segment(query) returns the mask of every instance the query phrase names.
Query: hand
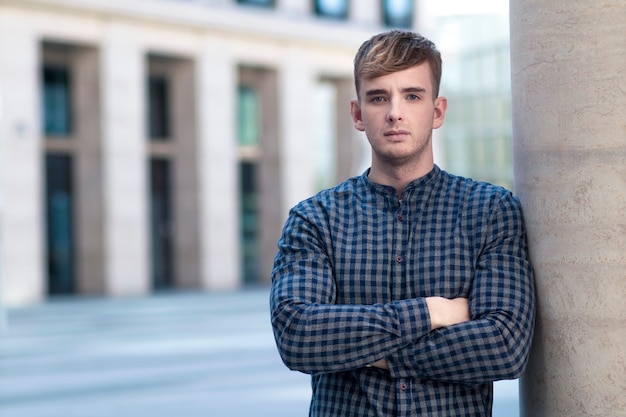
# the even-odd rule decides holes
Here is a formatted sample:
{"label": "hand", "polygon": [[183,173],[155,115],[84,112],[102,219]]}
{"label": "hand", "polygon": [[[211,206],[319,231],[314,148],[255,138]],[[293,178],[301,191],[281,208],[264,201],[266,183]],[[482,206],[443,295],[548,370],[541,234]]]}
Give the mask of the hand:
{"label": "hand", "polygon": [[382,359],[377,361],[371,365],[369,366],[386,370],[390,370],[389,369],[386,359]]}
{"label": "hand", "polygon": [[429,311],[431,322],[431,329],[435,329],[461,323],[466,322],[470,320],[469,301],[467,298],[460,298],[448,299],[441,297],[426,297],[426,302]]}

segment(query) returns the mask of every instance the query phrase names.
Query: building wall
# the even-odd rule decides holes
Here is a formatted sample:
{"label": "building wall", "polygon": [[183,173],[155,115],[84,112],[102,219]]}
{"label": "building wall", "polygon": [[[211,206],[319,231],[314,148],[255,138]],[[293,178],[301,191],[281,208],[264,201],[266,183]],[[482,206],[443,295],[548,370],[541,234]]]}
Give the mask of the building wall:
{"label": "building wall", "polygon": [[[259,166],[259,283],[267,282],[278,235],[290,207],[316,191],[315,162],[309,157],[315,123],[313,101],[321,79],[337,88],[336,127],[342,138],[336,138],[336,180],[360,173],[363,138],[351,128],[348,100],[352,77],[352,58],[361,41],[383,29],[378,1],[368,0],[370,8],[353,0],[348,21],[325,20],[313,15],[309,1],[278,0],[273,11],[239,5],[235,1],[113,0],[92,1],[72,0],[0,1],[0,191],[3,195],[0,222],[0,294],[8,305],[40,301],[49,293],[47,278],[46,223],[44,214],[46,174],[42,162],[46,154],[64,154],[73,157],[75,207],[75,293],[121,296],[147,293],[153,289],[150,186],[149,160],[157,158],[171,161],[174,205],[171,236],[175,263],[173,288],[234,289],[242,285],[240,230],[239,163],[248,158]],[[41,67],[58,61],[72,70],[72,134],[63,140],[42,135]],[[171,136],[167,142],[150,142],[146,119],[146,77],[150,74],[164,74],[171,80]],[[243,150],[238,146],[236,108],[238,84],[249,78],[259,89],[261,113],[260,144],[257,150]]]}

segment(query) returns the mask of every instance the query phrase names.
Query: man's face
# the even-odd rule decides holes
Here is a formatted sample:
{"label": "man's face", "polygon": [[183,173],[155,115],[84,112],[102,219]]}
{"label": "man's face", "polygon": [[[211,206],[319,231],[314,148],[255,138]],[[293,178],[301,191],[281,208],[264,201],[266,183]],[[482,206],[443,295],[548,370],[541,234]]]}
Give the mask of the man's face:
{"label": "man's face", "polygon": [[444,97],[433,98],[432,78],[429,64],[425,62],[419,65],[397,72],[367,80],[361,80],[360,89],[358,93],[359,99],[351,101],[351,111],[355,128],[365,132],[372,148],[372,164],[395,166],[410,164],[432,164],[432,129],[440,127],[443,123],[447,102]]}

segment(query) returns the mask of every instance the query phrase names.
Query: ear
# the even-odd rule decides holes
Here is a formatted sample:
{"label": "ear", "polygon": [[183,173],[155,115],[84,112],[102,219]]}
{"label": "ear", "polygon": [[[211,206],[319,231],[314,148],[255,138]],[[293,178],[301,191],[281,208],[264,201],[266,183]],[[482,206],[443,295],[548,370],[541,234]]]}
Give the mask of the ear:
{"label": "ear", "polygon": [[443,124],[447,107],[447,99],[444,97],[436,97],[434,104],[433,127],[435,129],[441,127]]}
{"label": "ear", "polygon": [[362,118],[362,113],[358,99],[352,99],[350,103],[350,110],[353,121],[354,126],[357,130],[361,131],[365,130]]}

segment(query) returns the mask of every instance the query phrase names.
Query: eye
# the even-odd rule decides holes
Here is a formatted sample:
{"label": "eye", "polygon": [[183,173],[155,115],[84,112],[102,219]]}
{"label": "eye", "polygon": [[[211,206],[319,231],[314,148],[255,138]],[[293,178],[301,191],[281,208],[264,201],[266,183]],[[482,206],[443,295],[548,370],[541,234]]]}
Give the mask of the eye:
{"label": "eye", "polygon": [[385,101],[385,98],[381,96],[373,96],[375,97],[371,97],[370,102],[375,103],[381,103]]}
{"label": "eye", "polygon": [[410,94],[407,96],[407,100],[412,101],[417,101],[421,99],[421,97],[415,94]]}

